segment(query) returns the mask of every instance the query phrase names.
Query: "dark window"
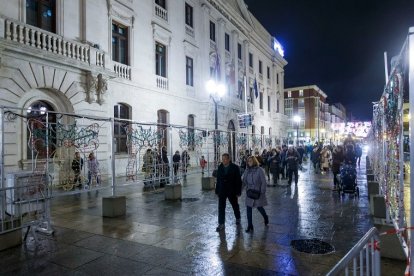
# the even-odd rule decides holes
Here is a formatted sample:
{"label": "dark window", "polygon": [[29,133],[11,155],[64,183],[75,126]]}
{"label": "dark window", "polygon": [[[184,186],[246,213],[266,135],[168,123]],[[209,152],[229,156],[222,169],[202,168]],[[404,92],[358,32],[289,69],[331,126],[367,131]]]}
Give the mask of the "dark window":
{"label": "dark window", "polygon": [[271,110],[271,97],[269,96],[267,97],[268,101],[268,112],[272,111]]}
{"label": "dark window", "polygon": [[166,60],[166,49],[165,45],[161,44],[157,42],[156,45],[155,54],[156,62],[156,75],[164,77],[167,77],[166,72],[166,65],[167,67]]}
{"label": "dark window", "polygon": [[260,109],[263,109],[263,93],[259,93],[259,101]]}
{"label": "dark window", "polygon": [[215,23],[211,21],[210,22],[210,40],[214,41],[214,42],[216,41],[215,28]]}
{"label": "dark window", "polygon": [[164,0],[155,0],[155,3],[165,9],[166,9],[166,1]]}
{"label": "dark window", "polygon": [[241,60],[242,58],[242,46],[239,42],[238,44],[238,59]]}
{"label": "dark window", "polygon": [[186,25],[187,25],[191,27],[193,27],[193,7],[186,3],[185,4],[185,21]]}
{"label": "dark window", "polygon": [[253,54],[251,53],[249,53],[249,67],[253,68]]}
{"label": "dark window", "polygon": [[255,130],[255,125],[252,125],[252,134],[255,134],[256,128]]}
{"label": "dark window", "polygon": [[26,23],[33,26],[40,28],[47,31],[55,33],[56,31],[56,0],[26,0]]}
{"label": "dark window", "polygon": [[279,113],[279,99],[277,99],[276,102],[276,112]]}
{"label": "dark window", "polygon": [[123,64],[128,64],[128,28],[119,24],[113,21],[112,26],[112,60]]}
{"label": "dark window", "polygon": [[244,93],[244,89],[243,82],[242,81],[238,81],[238,90],[237,99],[238,97],[241,101],[243,98]]}
{"label": "dark window", "polygon": [[[27,145],[30,145],[27,149],[27,159],[43,159],[47,158],[49,152],[49,157],[52,157],[56,148],[57,139],[56,138],[56,114],[47,112],[54,111],[51,105],[46,102],[42,101],[36,101],[27,108],[27,122],[28,126],[27,139]],[[48,138],[46,141],[46,137]]]}
{"label": "dark window", "polygon": [[262,61],[259,60],[259,74],[262,74]]}
{"label": "dark window", "polygon": [[230,38],[229,34],[225,33],[225,50],[230,51]]}
{"label": "dark window", "polygon": [[125,128],[126,122],[124,121],[119,121],[119,119],[130,119],[130,116],[129,107],[124,104],[118,104],[114,106],[114,120],[115,118],[114,127],[115,152],[118,153],[127,153],[127,137]]}
{"label": "dark window", "polygon": [[186,57],[186,85],[190,86],[194,86],[193,73],[194,72],[193,67],[193,59],[189,57]]}
{"label": "dark window", "polygon": [[267,79],[270,79],[270,67],[267,67]]}
{"label": "dark window", "polygon": [[277,84],[279,84],[279,74],[276,74],[277,78]]}

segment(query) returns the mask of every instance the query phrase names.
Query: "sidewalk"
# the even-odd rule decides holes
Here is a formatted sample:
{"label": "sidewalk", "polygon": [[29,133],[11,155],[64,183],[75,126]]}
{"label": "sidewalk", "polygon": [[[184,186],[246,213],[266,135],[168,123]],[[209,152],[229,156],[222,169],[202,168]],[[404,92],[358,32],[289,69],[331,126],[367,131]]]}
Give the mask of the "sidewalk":
{"label": "sidewalk", "polygon": [[[143,192],[142,185],[117,187],[117,195],[127,195],[127,215],[122,218],[111,219],[101,217],[101,197],[110,194],[109,190],[55,198],[52,202],[52,223],[55,230],[54,236],[44,236],[39,233],[40,243],[36,248],[33,239],[29,239],[26,245],[0,252],[0,274],[83,275],[296,275],[325,275],[373,225],[369,210],[364,163],[358,170],[358,182],[360,189],[360,198],[347,195],[340,197],[332,189],[332,175],[315,174],[309,163],[304,165],[307,171],[301,171],[299,185],[287,186],[286,179],[276,187],[267,187],[268,204],[265,208],[269,216],[270,225],[266,228],[258,211],[253,211],[254,234],[248,234],[243,231],[247,224],[244,193],[239,201],[242,214],[242,226],[236,226],[231,206],[227,203],[225,232],[220,233],[214,232],[217,225],[217,198],[213,191],[201,191],[201,174],[188,176],[183,185],[183,201],[172,202],[164,200],[163,190]],[[336,249],[334,253],[322,255],[301,254],[290,247],[291,240],[317,238],[329,243]],[[383,274],[400,275],[400,263],[384,262]]]}

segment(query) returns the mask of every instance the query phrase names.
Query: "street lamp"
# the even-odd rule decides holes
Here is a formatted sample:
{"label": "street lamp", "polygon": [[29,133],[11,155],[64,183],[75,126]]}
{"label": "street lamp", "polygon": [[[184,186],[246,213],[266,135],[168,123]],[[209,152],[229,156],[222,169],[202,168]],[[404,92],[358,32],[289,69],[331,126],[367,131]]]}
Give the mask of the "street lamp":
{"label": "street lamp", "polygon": [[[226,90],[225,85],[218,82],[212,79],[211,79],[207,81],[206,85],[206,89],[214,103],[215,111],[215,135],[219,134],[218,133],[218,102],[225,94]],[[217,157],[218,150],[218,146],[217,135],[214,140],[214,157],[215,165],[217,165],[218,161],[218,155]]]}
{"label": "street lamp", "polygon": [[296,146],[299,146],[299,137],[298,132],[299,126],[301,119],[302,118],[298,115],[295,115],[293,118],[293,119],[296,123]]}

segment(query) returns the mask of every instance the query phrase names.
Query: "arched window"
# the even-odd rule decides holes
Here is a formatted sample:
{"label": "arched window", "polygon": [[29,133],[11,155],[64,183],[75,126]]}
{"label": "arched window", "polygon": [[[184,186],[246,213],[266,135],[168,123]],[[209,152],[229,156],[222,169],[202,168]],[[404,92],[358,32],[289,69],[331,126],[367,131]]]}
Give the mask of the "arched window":
{"label": "arched window", "polygon": [[120,103],[114,106],[114,120],[115,118],[114,127],[115,152],[118,153],[127,153],[127,139],[126,132],[124,127],[127,123],[121,119],[126,119],[126,120],[130,119],[130,109],[127,105]]}
{"label": "arched window", "polygon": [[[47,150],[49,153],[49,157],[53,156],[54,152],[56,148],[56,115],[53,113],[47,113],[50,111],[54,111],[53,107],[48,103],[44,101],[36,101],[29,106],[26,111],[27,113],[28,130],[27,135],[27,143],[28,147],[27,152],[27,159],[32,159],[37,157],[39,159],[43,159],[47,157]],[[48,144],[48,147],[45,145]]]}
{"label": "arched window", "polygon": [[187,122],[188,128],[188,146],[189,150],[194,150],[195,145],[194,142],[194,135],[195,131],[194,130],[194,115],[188,115],[188,124]]}

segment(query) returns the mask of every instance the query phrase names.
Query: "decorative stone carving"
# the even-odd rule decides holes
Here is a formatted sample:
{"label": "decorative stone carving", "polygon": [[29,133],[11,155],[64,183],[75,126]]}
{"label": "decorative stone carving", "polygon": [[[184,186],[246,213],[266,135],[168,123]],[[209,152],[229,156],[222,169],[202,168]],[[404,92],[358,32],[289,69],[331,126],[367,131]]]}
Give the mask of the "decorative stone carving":
{"label": "decorative stone carving", "polygon": [[105,102],[104,97],[106,93],[107,89],[107,81],[100,72],[95,78],[90,72],[88,72],[86,78],[86,101],[91,104],[91,103],[95,102],[101,105]]}

